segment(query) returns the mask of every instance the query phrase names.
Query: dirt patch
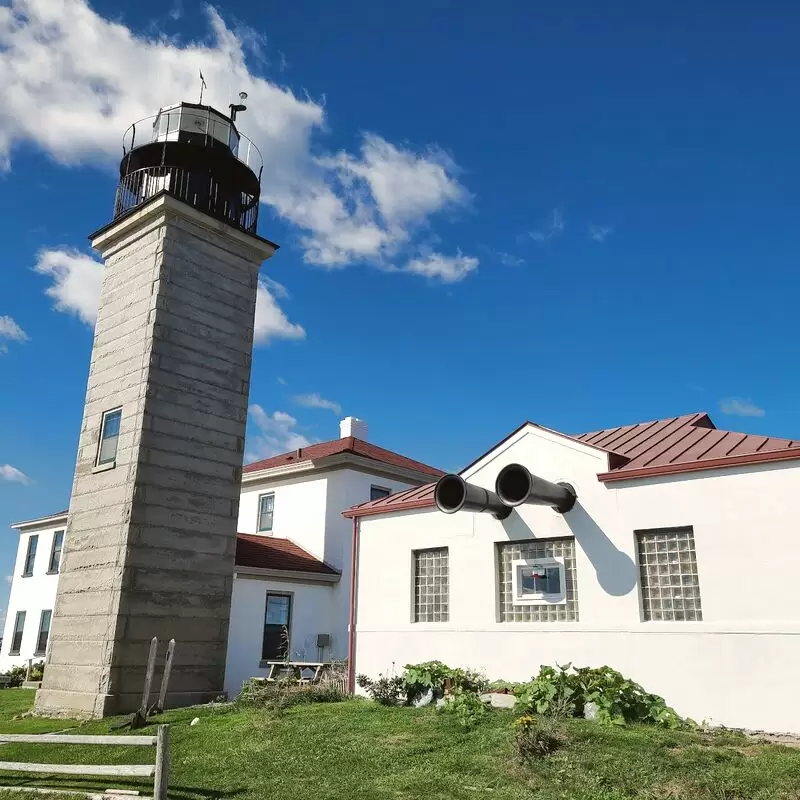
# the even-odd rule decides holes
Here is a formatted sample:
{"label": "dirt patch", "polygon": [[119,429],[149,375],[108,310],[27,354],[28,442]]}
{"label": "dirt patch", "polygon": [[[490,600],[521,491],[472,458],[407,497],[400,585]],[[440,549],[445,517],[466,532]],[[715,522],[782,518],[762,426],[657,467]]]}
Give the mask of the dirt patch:
{"label": "dirt patch", "polygon": [[384,743],[391,745],[398,745],[410,742],[415,738],[410,733],[401,733],[388,736],[383,738]]}

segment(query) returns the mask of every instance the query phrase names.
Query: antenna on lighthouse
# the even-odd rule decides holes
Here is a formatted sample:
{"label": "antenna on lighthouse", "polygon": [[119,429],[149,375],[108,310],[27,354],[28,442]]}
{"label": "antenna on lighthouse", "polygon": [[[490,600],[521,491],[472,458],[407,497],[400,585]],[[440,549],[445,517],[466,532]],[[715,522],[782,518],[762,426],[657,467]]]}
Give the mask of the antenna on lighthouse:
{"label": "antenna on lighthouse", "polygon": [[235,123],[236,116],[238,112],[246,111],[247,107],[244,103],[248,96],[246,92],[243,91],[239,92],[239,96],[240,104],[230,104],[229,106],[231,113],[231,121]]}

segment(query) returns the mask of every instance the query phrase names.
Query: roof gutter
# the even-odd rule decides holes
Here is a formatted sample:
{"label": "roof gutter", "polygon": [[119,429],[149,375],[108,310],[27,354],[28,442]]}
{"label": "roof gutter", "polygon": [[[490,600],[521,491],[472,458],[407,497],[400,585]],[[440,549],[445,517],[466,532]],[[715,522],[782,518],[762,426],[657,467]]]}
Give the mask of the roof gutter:
{"label": "roof gutter", "polygon": [[669,464],[635,469],[624,469],[597,474],[598,480],[605,483],[650,477],[654,477],[725,468],[791,460],[800,460],[800,447],[794,447],[783,450],[720,457],[694,462]]}
{"label": "roof gutter", "polygon": [[21,531],[28,528],[41,527],[56,524],[66,524],[68,519],[68,513],[64,513],[20,522],[12,523],[10,527]]}
{"label": "roof gutter", "polygon": [[317,572],[296,570],[283,570],[279,569],[241,566],[235,566],[234,577],[267,578],[281,579],[289,581],[324,583],[337,583],[341,577],[340,573]]}
{"label": "roof gutter", "polygon": [[389,514],[402,511],[425,508],[436,508],[434,498],[425,498],[427,499],[416,500],[400,503],[393,506],[381,506],[369,508],[359,508],[357,507],[348,509],[341,514],[345,517],[355,519],[360,517],[384,514]]}

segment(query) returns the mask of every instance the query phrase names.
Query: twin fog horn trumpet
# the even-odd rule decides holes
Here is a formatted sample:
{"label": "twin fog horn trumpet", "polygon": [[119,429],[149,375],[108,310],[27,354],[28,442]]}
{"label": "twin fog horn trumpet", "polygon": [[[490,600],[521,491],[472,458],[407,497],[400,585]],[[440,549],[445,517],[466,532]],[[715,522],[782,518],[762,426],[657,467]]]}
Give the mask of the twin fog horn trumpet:
{"label": "twin fog horn trumpet", "polygon": [[489,512],[497,519],[505,519],[517,505],[528,504],[550,506],[562,514],[572,509],[577,498],[574,488],[568,483],[553,483],[535,475],[522,465],[514,463],[503,468],[497,476],[494,492],[468,483],[458,475],[448,474],[439,479],[434,490],[434,498],[437,506],[442,512],[451,514],[463,509],[478,512]]}

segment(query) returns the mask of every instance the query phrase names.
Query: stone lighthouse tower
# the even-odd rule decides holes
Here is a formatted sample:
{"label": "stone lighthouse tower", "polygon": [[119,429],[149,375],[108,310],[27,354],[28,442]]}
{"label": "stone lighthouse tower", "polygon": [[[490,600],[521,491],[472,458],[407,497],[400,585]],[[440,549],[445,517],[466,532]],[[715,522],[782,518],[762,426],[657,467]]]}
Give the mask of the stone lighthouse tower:
{"label": "stone lighthouse tower", "polygon": [[126,135],[113,220],[90,237],[105,264],[58,592],[44,680],[35,700],[37,712],[99,717],[134,710],[141,697],[149,639],[177,639],[169,696],[171,705],[204,702],[222,693],[250,374],[258,270],[278,247],[257,234],[261,165],[259,150],[236,130],[236,105],[229,117],[209,106],[180,103],[132,126]]}

